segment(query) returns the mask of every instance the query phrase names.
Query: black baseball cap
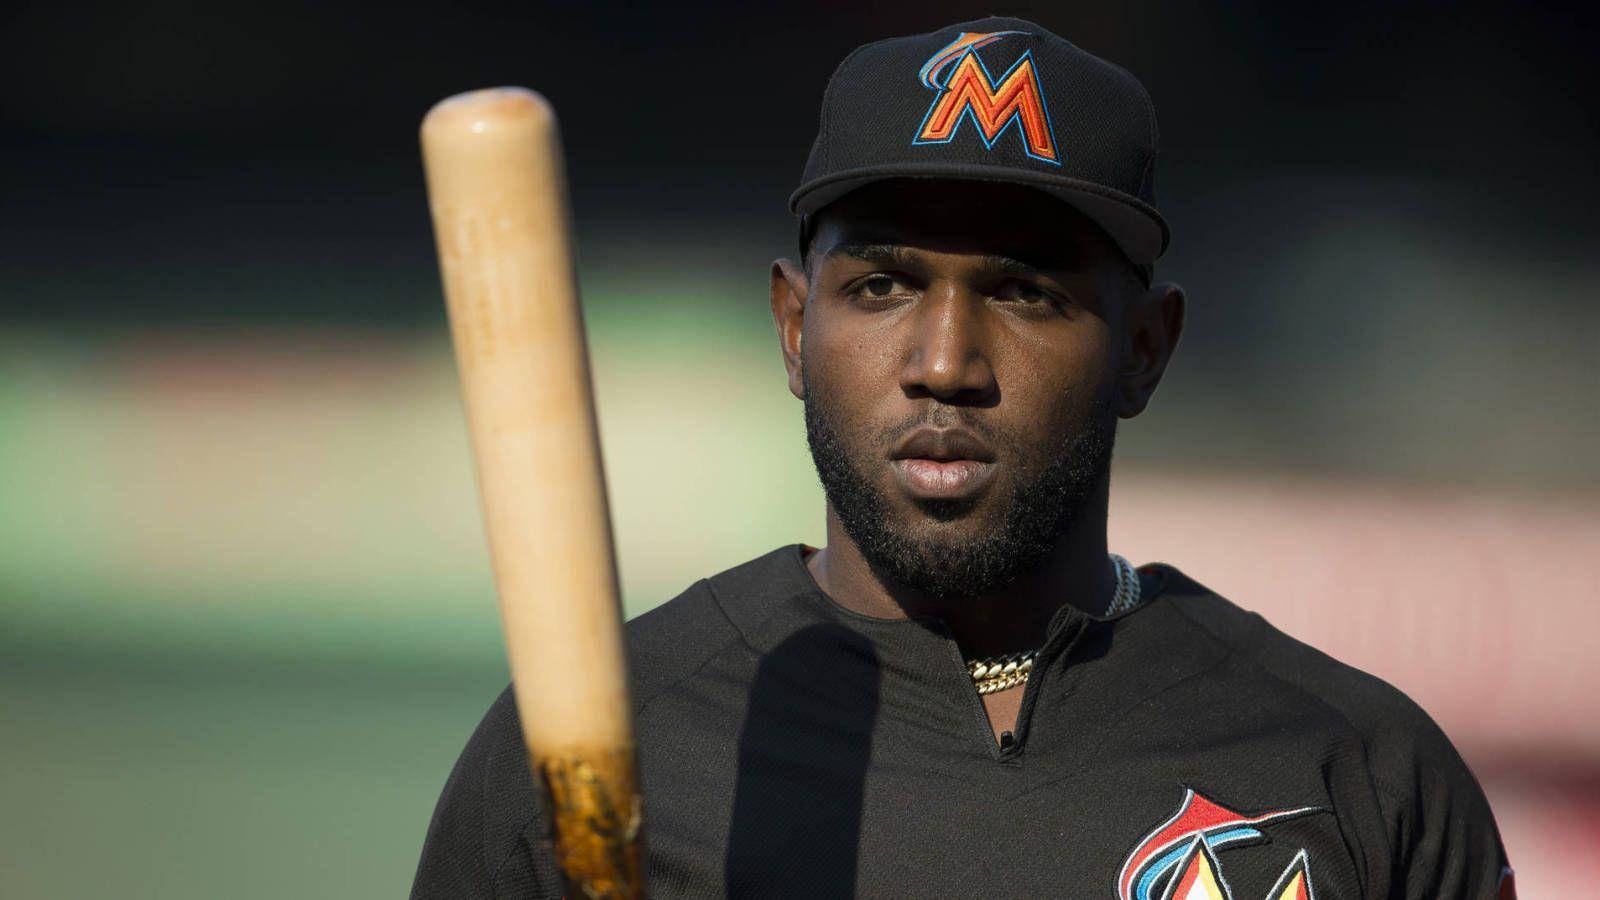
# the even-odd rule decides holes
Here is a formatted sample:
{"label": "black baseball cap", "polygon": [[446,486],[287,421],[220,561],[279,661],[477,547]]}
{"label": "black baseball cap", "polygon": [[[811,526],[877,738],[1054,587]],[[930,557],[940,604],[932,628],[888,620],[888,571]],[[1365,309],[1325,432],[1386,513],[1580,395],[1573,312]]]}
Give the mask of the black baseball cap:
{"label": "black baseball cap", "polygon": [[802,217],[802,245],[806,242],[809,217],[829,203],[866,184],[895,177],[1011,182],[1037,188],[1061,199],[1095,222],[1149,280],[1150,265],[1166,250],[1169,227],[1153,204],[1158,135],[1153,103],[1133,75],[1027,20],[993,17],[953,25],[925,34],[881,40],[857,48],[838,65],[824,92],[818,132],[798,187],[789,199],[790,209]]}

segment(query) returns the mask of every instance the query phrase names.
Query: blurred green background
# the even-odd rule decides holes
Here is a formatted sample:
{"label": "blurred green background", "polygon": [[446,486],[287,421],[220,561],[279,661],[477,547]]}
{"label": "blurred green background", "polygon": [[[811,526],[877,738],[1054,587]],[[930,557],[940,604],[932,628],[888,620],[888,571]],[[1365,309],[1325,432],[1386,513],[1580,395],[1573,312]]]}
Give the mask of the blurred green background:
{"label": "blurred green background", "polygon": [[[406,891],[434,799],[472,727],[507,679],[448,339],[442,331],[383,334],[320,331],[216,335],[12,335],[0,357],[1,472],[11,486],[0,514],[3,699],[8,734],[0,776],[7,897],[398,896]],[[710,309],[702,297],[658,294],[648,311],[603,288],[590,296],[588,321],[627,608],[631,615],[668,598],[698,578],[795,539],[821,542],[821,500],[760,302]]]}
{"label": "blurred green background", "polygon": [[[824,79],[852,46],[978,15],[957,3],[657,6],[471,3],[426,9],[336,3],[159,3],[8,7],[0,121],[0,736],[0,896],[21,898],[394,897],[407,892],[430,811],[459,749],[507,678],[416,157],[415,126],[431,102],[465,88],[519,82],[546,92],[562,115],[607,473],[628,613],[651,608],[700,578],[791,541],[822,542],[823,507],[766,310],[766,265],[795,239],[784,203],[804,160]],[[1120,432],[1112,533],[1138,552],[1159,553],[1313,642],[1360,659],[1436,709],[1491,789],[1526,894],[1576,892],[1600,875],[1600,738],[1581,705],[1595,690],[1600,432],[1597,182],[1591,27],[1560,5],[1139,3],[1095,7],[1023,2],[1011,8],[1134,71],[1161,110],[1163,158],[1158,196],[1175,238],[1158,271],[1189,289],[1192,319],[1154,408]],[[1422,550],[1393,551],[1393,522]],[[1376,498],[1333,516],[1343,497]]]}

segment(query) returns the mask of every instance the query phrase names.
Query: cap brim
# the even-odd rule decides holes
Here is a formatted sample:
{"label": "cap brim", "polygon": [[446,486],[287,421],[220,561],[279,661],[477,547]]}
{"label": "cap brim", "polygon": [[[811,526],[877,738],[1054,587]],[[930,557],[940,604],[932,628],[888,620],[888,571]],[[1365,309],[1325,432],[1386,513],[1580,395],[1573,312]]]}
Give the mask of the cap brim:
{"label": "cap brim", "polygon": [[856,189],[875,182],[899,178],[966,180],[1021,184],[1042,190],[1066,202],[1096,223],[1122,250],[1135,265],[1150,265],[1166,250],[1170,235],[1166,222],[1154,208],[1140,199],[1096,183],[1043,173],[1035,174],[1009,167],[899,163],[885,166],[859,168],[831,174],[800,186],[789,198],[790,210],[800,215],[809,215]]}

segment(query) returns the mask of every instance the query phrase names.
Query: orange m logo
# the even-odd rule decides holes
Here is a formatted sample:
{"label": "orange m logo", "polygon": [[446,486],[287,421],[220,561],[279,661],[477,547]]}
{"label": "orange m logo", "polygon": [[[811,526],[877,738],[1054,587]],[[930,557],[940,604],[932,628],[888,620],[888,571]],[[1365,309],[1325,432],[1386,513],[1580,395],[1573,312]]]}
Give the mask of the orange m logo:
{"label": "orange m logo", "polygon": [[[1013,31],[982,34],[962,33],[957,40],[934,55],[918,74],[924,84],[940,91],[926,115],[912,144],[950,143],[964,118],[970,118],[979,130],[986,147],[991,149],[1011,123],[1018,122],[1026,154],[1033,158],[1059,166],[1060,161],[1051,130],[1048,111],[1030,50],[1024,52],[996,84],[976,50]],[[948,70],[948,76],[939,81],[939,76]]]}

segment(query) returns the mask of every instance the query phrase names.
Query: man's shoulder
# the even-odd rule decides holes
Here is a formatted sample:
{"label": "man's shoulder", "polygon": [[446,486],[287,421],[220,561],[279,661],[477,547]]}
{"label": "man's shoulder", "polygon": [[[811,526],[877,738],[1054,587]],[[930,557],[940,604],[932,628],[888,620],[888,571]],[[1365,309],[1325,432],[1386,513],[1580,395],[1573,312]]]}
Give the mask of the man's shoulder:
{"label": "man's shoulder", "polygon": [[1270,625],[1263,617],[1238,606],[1172,568],[1158,566],[1166,584],[1157,602],[1167,609],[1175,627],[1204,633],[1221,646],[1236,676],[1276,685],[1275,696],[1304,704],[1303,709],[1319,711],[1322,723],[1345,728],[1360,742],[1366,775],[1384,820],[1396,870],[1406,896],[1492,896],[1509,871],[1490,807],[1476,778],[1443,731],[1422,708],[1398,688],[1377,677],[1342,662]]}
{"label": "man's shoulder", "polygon": [[749,635],[781,603],[802,588],[803,567],[798,543],[784,546],[697,581],[671,599],[627,622],[626,630],[636,710],[665,688],[690,676],[715,654],[747,642]]}
{"label": "man's shoulder", "polygon": [[1179,621],[1220,644],[1240,665],[1236,667],[1279,686],[1283,692],[1321,710],[1356,733],[1368,749],[1377,777],[1421,764],[1463,766],[1454,747],[1435,721],[1401,689],[1378,677],[1339,660],[1309,644],[1278,629],[1259,614],[1238,605],[1171,566],[1157,564],[1164,586],[1158,599],[1179,617]]}
{"label": "man's shoulder", "polygon": [[[490,706],[461,754],[436,807],[415,880],[413,896],[560,896],[542,801],[529,770],[514,691],[508,686]],[[754,618],[776,595],[791,595],[803,572],[797,545],[786,546],[694,583],[675,597],[626,624],[634,707],[637,713],[655,697],[693,675],[710,657],[743,641],[738,623]]]}
{"label": "man's shoulder", "polygon": [[[773,569],[774,557],[794,549],[787,546],[694,583],[676,596],[625,624],[635,705],[660,687],[694,671],[711,655],[743,638],[735,624],[738,615],[728,613],[728,601],[748,601],[751,591],[738,591],[739,585],[754,585]],[[508,771],[519,775],[526,767],[522,762],[520,721],[512,688],[508,685],[488,709],[470,743],[486,763],[503,764]],[[517,764],[504,763],[512,758]]]}

